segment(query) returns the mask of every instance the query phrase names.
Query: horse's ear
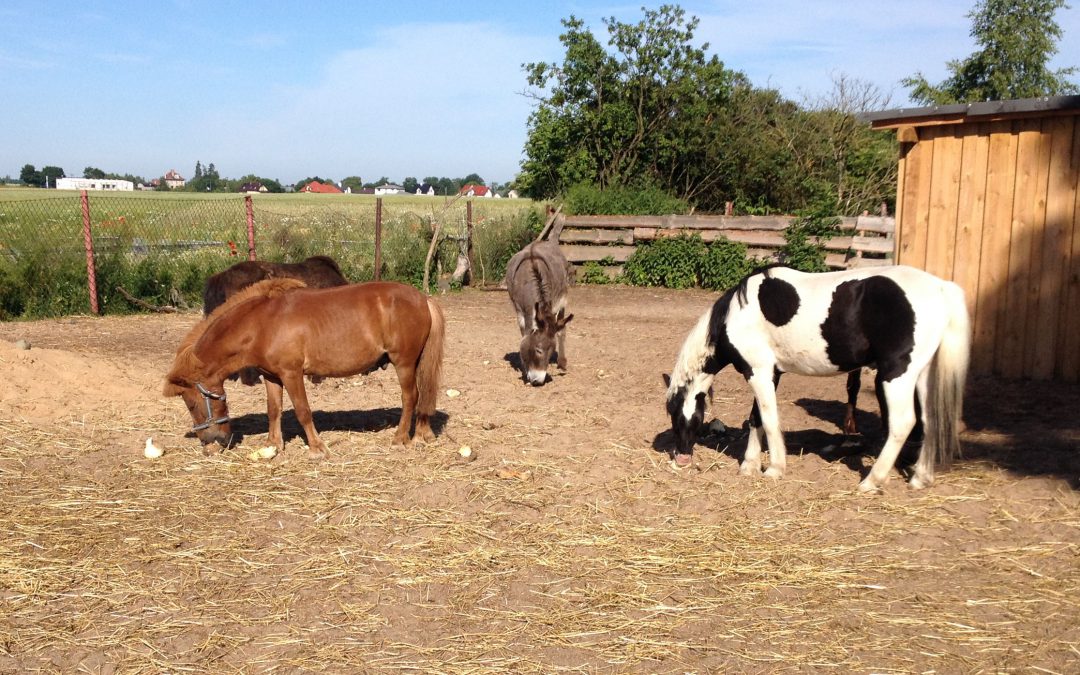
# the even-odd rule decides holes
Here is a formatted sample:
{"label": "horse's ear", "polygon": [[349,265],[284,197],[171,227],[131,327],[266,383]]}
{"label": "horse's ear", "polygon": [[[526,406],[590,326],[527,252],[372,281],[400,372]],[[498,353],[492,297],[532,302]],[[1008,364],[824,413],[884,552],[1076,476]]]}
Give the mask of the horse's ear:
{"label": "horse's ear", "polygon": [[666,388],[670,388],[670,384],[671,380],[670,375],[666,373],[663,373],[662,376],[665,387]]}

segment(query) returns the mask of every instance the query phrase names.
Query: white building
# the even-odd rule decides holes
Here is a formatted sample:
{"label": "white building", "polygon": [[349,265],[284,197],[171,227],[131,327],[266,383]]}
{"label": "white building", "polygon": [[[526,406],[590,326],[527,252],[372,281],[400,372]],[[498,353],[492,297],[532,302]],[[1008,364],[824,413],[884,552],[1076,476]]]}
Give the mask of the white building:
{"label": "white building", "polygon": [[66,178],[56,178],[56,189],[69,190],[94,190],[117,191],[134,191],[134,186],[133,181],[117,179]]}
{"label": "white building", "polygon": [[398,184],[388,183],[375,187],[375,195],[383,195],[404,194],[405,192],[404,188]]}

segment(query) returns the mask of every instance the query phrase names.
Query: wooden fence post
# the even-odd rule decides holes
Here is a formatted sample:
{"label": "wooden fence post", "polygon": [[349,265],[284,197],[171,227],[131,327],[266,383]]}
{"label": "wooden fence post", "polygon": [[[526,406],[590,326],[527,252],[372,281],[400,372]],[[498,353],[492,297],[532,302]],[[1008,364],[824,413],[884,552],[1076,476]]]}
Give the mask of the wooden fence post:
{"label": "wooden fence post", "polygon": [[379,281],[381,277],[381,246],[382,224],[382,197],[376,197],[375,228],[375,240],[374,263],[374,280]]}
{"label": "wooden fence post", "polygon": [[251,195],[244,195],[247,224],[248,246],[249,250],[248,259],[252,261],[256,260],[255,230],[254,225],[255,223],[253,209],[253,201]]}
{"label": "wooden fence post", "polygon": [[471,271],[473,268],[473,232],[474,228],[473,215],[472,200],[468,200],[466,204],[466,255],[468,267],[462,280],[462,285],[471,285]]}
{"label": "wooden fence post", "polygon": [[91,228],[90,210],[88,194],[86,190],[82,190],[80,197],[83,226],[84,245],[86,253],[86,258],[89,296],[91,313],[99,315],[96,279],[96,271],[94,261],[94,252]]}

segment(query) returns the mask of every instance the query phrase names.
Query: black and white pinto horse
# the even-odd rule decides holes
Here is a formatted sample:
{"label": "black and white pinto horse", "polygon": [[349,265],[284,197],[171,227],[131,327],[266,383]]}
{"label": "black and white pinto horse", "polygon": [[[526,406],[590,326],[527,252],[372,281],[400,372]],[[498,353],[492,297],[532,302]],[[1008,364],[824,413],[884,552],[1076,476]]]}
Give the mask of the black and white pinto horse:
{"label": "black and white pinto horse", "polygon": [[690,465],[694,443],[701,428],[714,376],[729,363],[746,378],[756,398],[749,419],[750,432],[740,474],[757,476],[761,471],[762,430],[767,440],[770,460],[765,476],[782,478],[786,467],[786,449],[779,425],[775,388],[782,373],[824,376],[848,373],[867,365],[877,367],[879,394],[887,408],[887,436],[882,451],[858,489],[864,492],[878,491],[888,477],[903,446],[920,415],[925,438],[909,484],[914,488],[926,487],[933,482],[935,461],[946,463],[959,452],[959,423],[969,356],[970,330],[963,289],[916,268],[897,266],[858,269],[826,273],[806,273],[780,266],[769,266],[749,275],[705,312],[686,338],[667,384],[667,407],[676,441],[675,465]]}

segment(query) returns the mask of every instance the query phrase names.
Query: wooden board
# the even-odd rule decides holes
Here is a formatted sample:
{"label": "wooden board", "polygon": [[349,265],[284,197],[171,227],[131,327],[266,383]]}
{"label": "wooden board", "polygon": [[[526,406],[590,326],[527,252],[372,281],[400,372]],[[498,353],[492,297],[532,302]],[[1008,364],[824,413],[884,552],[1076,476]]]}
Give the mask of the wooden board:
{"label": "wooden board", "polygon": [[925,241],[926,245],[925,263],[923,269],[943,279],[952,279],[957,225],[957,210],[959,202],[962,151],[963,139],[956,134],[955,128],[943,128],[934,141],[934,154],[932,162],[932,176],[929,194],[929,207]]}
{"label": "wooden board", "polygon": [[1035,269],[1033,275],[1038,277],[1038,305],[1025,342],[1028,358],[1025,367],[1032,379],[1047,380],[1053,378],[1059,357],[1064,356],[1059,352],[1058,333],[1059,315],[1067,299],[1062,295],[1062,272],[1069,264],[1073,214],[1075,204],[1076,176],[1071,165],[1075,117],[1058,117],[1044,121],[1044,135],[1048,140],[1047,148],[1048,152],[1045,205],[1041,246],[1032,252]]}
{"label": "wooden board", "polygon": [[1080,124],[1076,124],[1074,128],[1070,168],[1074,198],[1074,204],[1071,223],[1066,223],[1066,229],[1071,229],[1071,236],[1065,235],[1063,244],[1068,254],[1062,274],[1060,295],[1063,300],[1063,306],[1060,310],[1058,332],[1058,360],[1055,374],[1064,382],[1080,382]]}
{"label": "wooden board", "polygon": [[1015,194],[1012,212],[1009,258],[1009,269],[1004,295],[1003,330],[999,365],[1001,374],[1007,378],[1018,378],[1024,375],[1024,341],[1029,311],[1029,278],[1032,266],[1031,253],[1033,240],[1037,227],[1037,187],[1040,173],[1041,133],[1038,121],[1018,121],[1019,133],[1016,168]]}
{"label": "wooden board", "polygon": [[[987,170],[990,142],[990,126],[981,123],[963,140],[961,173],[957,219],[956,253],[954,259],[953,280],[964,289],[972,326],[976,325],[980,304],[980,270],[984,215],[986,206]],[[973,350],[983,349],[985,345],[973,344]]]}
{"label": "wooden board", "polygon": [[978,348],[972,354],[972,370],[982,374],[999,374],[998,366],[999,338],[1004,332],[1004,290],[1007,279],[1011,229],[1012,206],[1015,183],[1015,166],[1018,137],[1012,132],[1012,123],[1002,122],[992,125],[988,151],[986,191],[986,205],[984,210],[983,237],[980,252],[981,259],[979,302],[974,330],[974,341]]}
{"label": "wooden board", "polygon": [[621,263],[627,261],[637,247],[624,245],[602,246],[592,246],[576,244],[559,246],[567,260],[573,263],[591,261],[600,261],[610,257],[613,261]]}
{"label": "wooden board", "polygon": [[906,163],[905,190],[902,196],[904,220],[900,226],[900,235],[897,246],[897,263],[920,268],[924,268],[926,256],[926,235],[928,226],[931,173],[934,150],[934,139],[928,135],[928,139],[917,143],[908,153]]}
{"label": "wooden board", "polygon": [[607,245],[615,243],[622,244],[633,244],[635,237],[633,230],[592,228],[582,229],[568,229],[564,228],[559,237],[559,243],[586,243]]}

